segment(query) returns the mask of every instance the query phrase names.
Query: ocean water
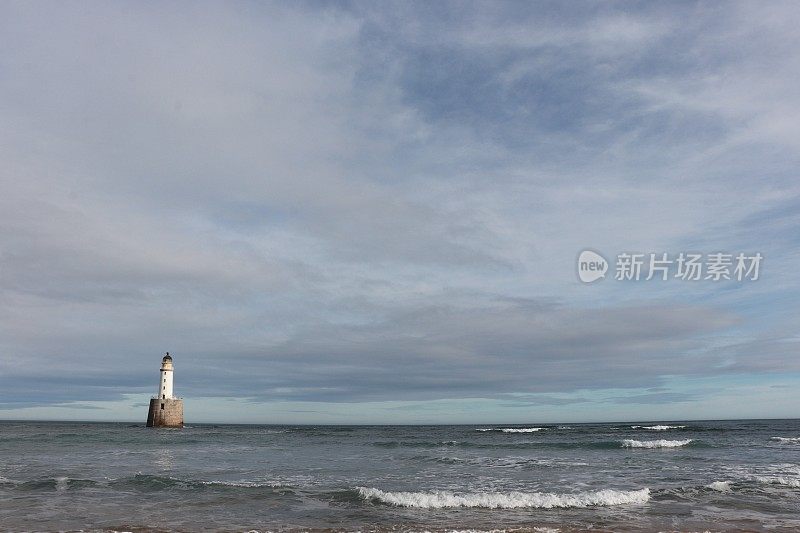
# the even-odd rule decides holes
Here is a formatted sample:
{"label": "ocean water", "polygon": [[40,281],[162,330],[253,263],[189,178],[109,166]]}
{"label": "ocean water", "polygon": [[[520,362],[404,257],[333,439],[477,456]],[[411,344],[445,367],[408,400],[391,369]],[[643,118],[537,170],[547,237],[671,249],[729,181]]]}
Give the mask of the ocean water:
{"label": "ocean water", "polygon": [[180,430],[145,428],[143,424],[0,422],[0,530],[203,531],[299,530],[390,531],[516,530],[527,531],[800,531],[800,420],[760,420],[651,423],[439,426],[304,426],[192,425]]}

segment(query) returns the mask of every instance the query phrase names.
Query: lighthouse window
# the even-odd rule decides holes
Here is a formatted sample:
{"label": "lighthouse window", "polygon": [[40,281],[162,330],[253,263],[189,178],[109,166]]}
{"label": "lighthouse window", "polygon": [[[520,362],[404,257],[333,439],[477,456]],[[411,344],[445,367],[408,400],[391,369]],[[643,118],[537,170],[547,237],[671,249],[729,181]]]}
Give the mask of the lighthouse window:
{"label": "lighthouse window", "polygon": [[161,407],[160,407],[162,411],[164,409],[164,405],[166,404],[162,403],[161,402]]}

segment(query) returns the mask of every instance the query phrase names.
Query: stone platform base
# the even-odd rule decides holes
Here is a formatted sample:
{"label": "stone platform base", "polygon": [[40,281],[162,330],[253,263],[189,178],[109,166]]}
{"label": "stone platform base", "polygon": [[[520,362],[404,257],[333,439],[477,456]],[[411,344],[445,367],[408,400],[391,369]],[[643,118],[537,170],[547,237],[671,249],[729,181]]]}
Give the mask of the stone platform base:
{"label": "stone platform base", "polygon": [[150,400],[147,422],[147,427],[164,427],[179,428],[183,427],[183,400],[179,399],[162,399],[154,398]]}

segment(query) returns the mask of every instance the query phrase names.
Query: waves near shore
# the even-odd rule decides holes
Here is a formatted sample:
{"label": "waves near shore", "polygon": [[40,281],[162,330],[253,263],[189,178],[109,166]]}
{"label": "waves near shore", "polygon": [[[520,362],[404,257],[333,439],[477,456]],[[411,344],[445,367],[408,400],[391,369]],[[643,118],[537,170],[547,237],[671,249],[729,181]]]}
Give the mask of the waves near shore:
{"label": "waves near shore", "polygon": [[413,492],[389,492],[374,488],[358,487],[358,493],[364,499],[397,506],[429,509],[448,508],[476,508],[499,509],[530,508],[581,508],[593,506],[604,506],[625,504],[646,503],[650,498],[650,491],[646,488],[638,490],[624,491],[608,489],[570,494],[531,492],[482,492],[460,493],[445,491]]}
{"label": "waves near shore", "polygon": [[622,441],[622,446],[626,448],[646,448],[650,449],[655,448],[673,448],[686,446],[693,442],[693,439],[671,440],[665,440],[665,439],[641,441],[632,439],[626,439]]}

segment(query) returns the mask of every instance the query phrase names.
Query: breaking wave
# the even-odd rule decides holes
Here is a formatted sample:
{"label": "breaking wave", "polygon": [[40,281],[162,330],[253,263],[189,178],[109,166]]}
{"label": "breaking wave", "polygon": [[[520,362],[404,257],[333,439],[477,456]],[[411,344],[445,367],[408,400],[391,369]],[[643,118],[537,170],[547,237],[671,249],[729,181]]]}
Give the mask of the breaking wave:
{"label": "breaking wave", "polygon": [[645,503],[650,499],[650,491],[646,488],[638,490],[624,491],[608,489],[570,494],[534,492],[530,493],[516,492],[484,492],[458,493],[446,491],[414,492],[391,492],[373,488],[357,487],[360,498],[369,501],[375,501],[395,506],[430,509],[451,508],[477,508],[500,509],[527,508],[577,508]]}
{"label": "breaking wave", "polygon": [[672,448],[685,446],[693,442],[693,439],[675,440],[668,440],[662,439],[656,440],[642,441],[630,439],[626,439],[622,441],[622,446],[628,448]]}
{"label": "breaking wave", "polygon": [[770,438],[770,440],[779,442],[784,443],[800,443],[800,437],[780,437],[774,436]]}
{"label": "breaking wave", "polygon": [[56,491],[61,492],[69,490],[79,490],[84,488],[97,486],[99,482],[89,479],[71,478],[63,476],[48,478],[42,478],[18,482],[13,482],[20,490],[27,491]]}
{"label": "breaking wave", "polygon": [[240,481],[236,482],[232,481],[199,481],[198,483],[202,485],[213,486],[235,487],[254,488],[260,488],[264,487],[271,488],[285,488],[288,486],[279,482],[256,482]]}
{"label": "breaking wave", "polygon": [[462,457],[430,455],[423,454],[412,456],[413,460],[442,464],[472,466],[496,469],[515,469],[519,470],[586,467],[592,463],[564,458],[544,458],[520,456],[504,456],[500,457],[488,456],[468,456]]}
{"label": "breaking wave", "polygon": [[547,428],[539,427],[533,427],[529,428],[480,428],[476,431],[483,432],[492,432],[515,433],[531,433],[541,431]]}
{"label": "breaking wave", "polygon": [[633,429],[642,429],[656,431],[663,431],[677,429],[683,429],[687,427],[684,425],[656,425],[648,426],[634,425],[630,427]]}
{"label": "breaking wave", "polygon": [[443,447],[464,446],[468,446],[470,443],[461,443],[458,441],[398,441],[392,440],[390,441],[376,441],[371,444],[375,446],[387,448],[407,447],[416,448],[432,448]]}
{"label": "breaking wave", "polygon": [[569,441],[525,440],[519,441],[512,439],[502,439],[504,442],[481,442],[477,441],[378,441],[369,443],[373,446],[385,448],[446,448],[481,449],[504,449],[508,450],[535,449],[539,448],[567,450],[574,449],[620,449],[620,440],[596,441]]}
{"label": "breaking wave", "polygon": [[295,486],[286,483],[282,480],[266,481],[237,481],[182,479],[169,476],[164,476],[138,473],[133,476],[109,480],[110,485],[149,491],[186,489],[187,490],[209,489],[213,487],[220,489],[241,489],[290,490]]}
{"label": "breaking wave", "polygon": [[781,476],[755,476],[754,479],[760,483],[770,485],[776,485],[785,486],[793,488],[800,488],[800,478],[792,478]]}
{"label": "breaking wave", "polygon": [[705,486],[708,488],[720,492],[731,492],[731,481],[715,481]]}

